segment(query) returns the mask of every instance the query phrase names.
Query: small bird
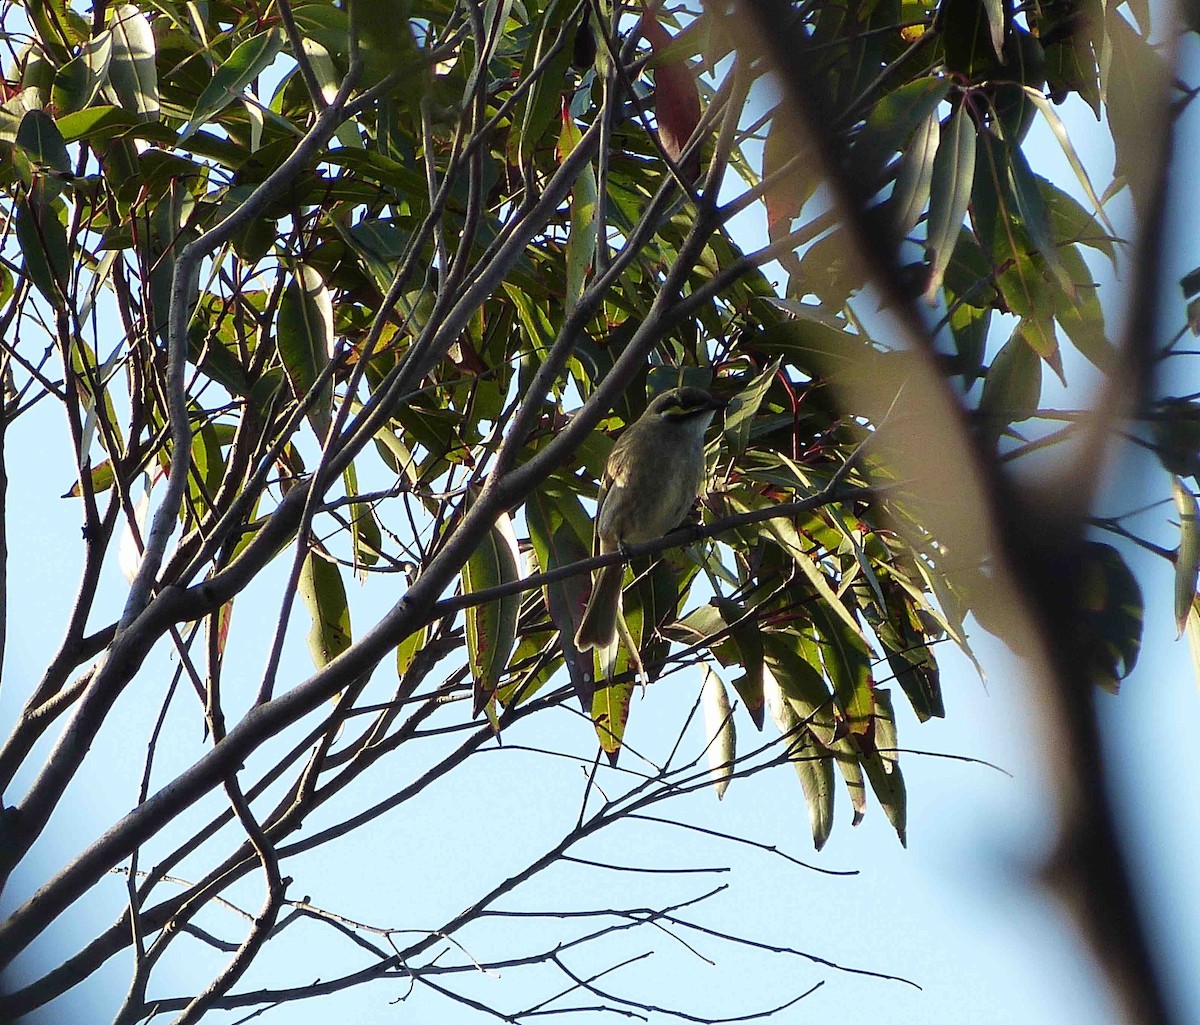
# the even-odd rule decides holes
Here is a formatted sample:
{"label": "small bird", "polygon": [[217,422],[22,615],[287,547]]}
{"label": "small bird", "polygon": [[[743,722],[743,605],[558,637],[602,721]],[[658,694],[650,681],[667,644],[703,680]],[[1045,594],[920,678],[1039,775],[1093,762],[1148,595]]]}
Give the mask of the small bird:
{"label": "small bird", "polygon": [[[626,429],[615,445],[607,461],[601,483],[595,527],[594,550],[599,555],[622,550],[625,545],[659,539],[683,520],[699,494],[705,475],[704,435],[716,412],[726,404],[701,388],[685,386],[668,390],[655,397],[641,417]],[[620,609],[624,566],[620,562],[601,568],[594,577],[592,591],[574,642],[579,651],[610,648],[615,642]]]}

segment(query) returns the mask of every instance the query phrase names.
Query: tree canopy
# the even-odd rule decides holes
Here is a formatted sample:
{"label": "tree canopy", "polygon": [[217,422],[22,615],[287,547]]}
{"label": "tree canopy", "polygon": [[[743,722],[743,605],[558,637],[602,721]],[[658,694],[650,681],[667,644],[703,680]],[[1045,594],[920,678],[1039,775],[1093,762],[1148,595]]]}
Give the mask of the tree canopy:
{"label": "tree canopy", "polygon": [[[397,809],[530,717],[569,703],[590,718],[600,750],[588,786],[619,762],[636,689],[702,663],[707,747],[695,760],[598,790],[560,844],[488,892],[465,892],[463,914],[313,995],[418,967],[440,944],[585,837],[678,794],[771,770],[795,771],[818,851],[845,801],[853,820],[882,812],[904,843],[906,795],[894,707],[903,700],[921,721],[945,715],[937,651],[979,625],[1023,646],[1063,702],[1090,706],[1097,687],[1114,692],[1139,658],[1143,597],[1122,553],[1139,540],[1122,521],[1087,522],[1098,466],[1123,415],[1172,476],[1182,539],[1175,560],[1179,627],[1200,630],[1193,604],[1200,550],[1195,499],[1182,479],[1197,473],[1196,400],[1153,391],[1153,369],[1185,335],[1160,342],[1156,294],[1171,125],[1195,94],[1173,79],[1175,26],[1151,34],[1149,5],[995,0],[814,0],[671,7],[540,0],[91,4],[30,0],[1,6],[8,53],[0,114],[2,442],[39,403],[57,404],[78,471],[67,496],[81,516],[79,595],[38,681],[6,680],[24,703],[1,749],[0,877],[7,878],[47,830],[123,692],[140,674],[159,673],[163,713],[186,717],[207,750],[150,781],[159,734],[129,739],[147,765],[139,804],[44,878],[0,926],[7,964],[115,869],[130,873],[125,903],[63,963],[0,998],[5,1015],[45,1006],[130,948],[137,956],[118,1022],[294,999],[287,978],[242,1001],[237,984],[290,912],[286,858],[327,843],[352,851],[356,825]],[[636,551],[627,571],[626,620],[641,659],[622,648],[611,666],[573,646],[593,567],[625,555],[592,558],[592,503],[611,442],[657,392],[687,382],[730,400],[708,447],[709,482],[694,523]],[[207,942],[196,918],[238,880],[259,873],[268,893],[208,985],[174,1001],[151,1000],[151,978],[169,948]],[[380,774],[434,729],[455,738],[449,750],[406,760],[392,797],[364,810],[339,800],[348,784]],[[1062,118],[1089,110],[1113,140],[1113,181],[1093,181]],[[1116,279],[1146,337],[1114,338],[1097,281]],[[1043,397],[1083,382],[1099,391],[1098,413],[1053,408]],[[1026,487],[1014,469],[1064,466],[1065,495]],[[178,837],[170,825],[214,790],[225,807]],[[292,612],[307,624],[308,676],[280,669],[298,635]],[[1069,178],[1040,172],[1033,126],[1071,168]],[[130,582],[116,605],[100,582],[117,561]],[[253,637],[257,665],[226,657],[236,636]],[[272,567],[282,575],[270,598],[243,596]],[[1139,237],[1121,238],[1111,207],[1132,211]],[[363,615],[369,588],[387,587],[389,609]],[[7,502],[21,500],[17,459],[8,455]],[[7,579],[7,603],[29,584]]]}

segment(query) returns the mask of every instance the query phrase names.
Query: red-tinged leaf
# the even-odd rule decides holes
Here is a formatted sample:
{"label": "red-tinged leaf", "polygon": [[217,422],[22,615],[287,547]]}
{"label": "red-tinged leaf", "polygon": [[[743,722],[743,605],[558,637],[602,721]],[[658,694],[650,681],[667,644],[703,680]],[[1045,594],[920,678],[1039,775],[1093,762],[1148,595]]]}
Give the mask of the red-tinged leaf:
{"label": "red-tinged leaf", "polygon": [[[108,490],[113,485],[115,478],[113,467],[109,458],[90,468],[91,488],[94,494],[98,494]],[[75,498],[82,497],[83,492],[80,481],[76,481],[68,492],[61,497],[66,498]]]}
{"label": "red-tinged leaf", "polygon": [[622,744],[635,685],[631,682],[608,682],[597,686],[592,702],[591,715],[601,748],[608,757],[610,763],[615,765]]}
{"label": "red-tinged leaf", "polygon": [[[666,56],[652,64],[655,87],[655,104],[659,137],[665,151],[673,160],[678,161],[686,144],[699,123],[701,111],[699,94],[694,71],[686,61],[677,57]],[[640,30],[655,55],[663,53],[673,42],[673,38],[658,20],[655,0],[643,0]],[[699,157],[697,153],[683,170],[692,179],[699,176]]]}
{"label": "red-tinged leaf", "polygon": [[[816,162],[802,158],[768,187],[764,197],[767,216],[768,236],[772,241],[790,232],[792,221],[800,215],[805,203],[815,192],[820,179],[811,170]],[[777,173],[797,155],[796,133],[792,132],[784,119],[778,115],[772,119],[764,144],[762,174],[764,180]]]}
{"label": "red-tinged leaf", "polygon": [[[210,636],[209,651],[215,651],[216,658],[220,660],[223,656],[227,642],[232,615],[233,599],[230,599],[221,606],[215,615],[210,615],[206,620],[206,629]],[[211,637],[215,623],[216,637]]]}

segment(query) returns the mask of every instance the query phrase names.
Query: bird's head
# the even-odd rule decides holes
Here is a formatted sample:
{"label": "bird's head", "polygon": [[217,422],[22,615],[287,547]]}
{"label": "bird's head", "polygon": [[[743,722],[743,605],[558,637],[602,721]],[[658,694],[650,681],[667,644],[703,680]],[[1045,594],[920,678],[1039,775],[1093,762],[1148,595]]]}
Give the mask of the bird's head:
{"label": "bird's head", "polygon": [[702,388],[690,386],[668,389],[654,398],[647,408],[646,416],[676,423],[702,422],[706,427],[717,411],[725,408],[726,403]]}

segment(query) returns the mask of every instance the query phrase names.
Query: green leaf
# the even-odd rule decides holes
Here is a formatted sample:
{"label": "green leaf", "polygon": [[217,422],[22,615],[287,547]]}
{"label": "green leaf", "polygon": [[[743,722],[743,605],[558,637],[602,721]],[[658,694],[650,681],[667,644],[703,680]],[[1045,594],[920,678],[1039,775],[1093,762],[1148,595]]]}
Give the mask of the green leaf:
{"label": "green leaf", "polygon": [[345,590],[339,566],[311,550],[305,558],[298,583],[298,591],[311,617],[311,626],[308,636],[308,648],[316,669],[324,668],[352,644],[351,620]]}
{"label": "green leaf", "polygon": [[46,169],[65,175],[72,175],[72,167],[63,137],[50,116],[40,110],[31,110],[24,115],[17,132],[16,143],[28,156],[30,160]]}
{"label": "green leaf", "polygon": [[[517,623],[521,602],[520,594],[513,595],[471,606],[465,610],[466,636],[470,670],[474,681],[473,715],[477,715],[494,696],[515,647]],[[463,567],[461,577],[463,594],[467,595],[519,579],[517,544],[510,516],[505,512],[496,522]]]}
{"label": "green leaf", "polygon": [[778,372],[782,357],[777,355],[764,369],[747,383],[734,395],[725,411],[722,437],[729,452],[735,459],[744,454],[749,443],[752,427],[762,402]]}
{"label": "green leaf", "polygon": [[985,378],[979,406],[979,412],[989,435],[996,439],[1010,423],[1027,419],[1036,412],[1041,390],[1041,362],[1019,326],[995,356]]}
{"label": "green leaf", "polygon": [[736,732],[727,692],[721,679],[708,663],[703,663],[702,706],[709,771],[718,800],[722,799],[733,773],[736,756]]}
{"label": "green leaf", "polygon": [[814,644],[809,658],[801,655],[793,645],[803,647],[805,642],[794,633],[764,635],[765,666],[777,683],[780,691],[797,716],[824,748],[828,749],[842,774],[851,800],[854,825],[861,821],[866,805],[865,781],[857,750],[844,730],[839,729],[833,697],[814,666],[817,657]]}
{"label": "green leaf", "polygon": [[1046,179],[1036,176],[1043,202],[1048,212],[1054,237],[1059,243],[1080,243],[1103,253],[1116,266],[1116,238],[1104,230],[1097,217],[1088,211],[1073,197]]}
{"label": "green leaf", "polygon": [[846,726],[851,733],[864,733],[869,729],[874,709],[871,665],[872,653],[859,629],[849,630],[843,620],[831,614],[832,608],[823,603],[815,602],[810,604],[808,611],[819,634],[819,644],[826,673],[833,684],[837,705]]}
{"label": "green leaf", "polygon": [[975,170],[976,130],[964,102],[951,117],[947,130],[943,133],[934,162],[926,243],[930,256],[930,271],[924,297],[932,303],[935,299],[956,244],[970,200]]}
{"label": "green leaf", "polygon": [[[536,46],[527,48],[521,74],[524,80],[544,58],[548,63],[525,94],[513,123],[520,123],[520,130],[510,133],[507,158],[511,164],[525,165],[541,141],[553,119],[559,112],[571,58],[571,47],[566,44],[566,33],[573,27],[565,23],[568,5],[557,0],[549,0],[539,20]],[[564,44],[550,57],[551,50],[561,35]]]}
{"label": "green leaf", "polygon": [[1179,637],[1183,633],[1196,593],[1197,577],[1200,570],[1200,512],[1195,498],[1178,477],[1173,477],[1173,496],[1180,527],[1180,539],[1176,556],[1174,593],[1175,599],[1175,615]]}
{"label": "green leaf", "polygon": [[890,692],[885,689],[876,692],[876,711],[874,722],[873,740],[862,753],[862,764],[867,778],[889,821],[895,830],[902,846],[906,846],[906,821],[907,805],[906,788],[898,763],[897,740]]}
{"label": "green leaf", "polygon": [[[573,310],[583,292],[588,274],[595,258],[599,226],[596,216],[597,198],[597,183],[592,165],[589,161],[581,169],[573,187],[570,208],[569,230],[566,246],[566,278],[565,309],[568,314]],[[565,161],[582,139],[582,134],[568,112],[564,109],[562,130],[559,137],[558,152],[560,161]]]}
{"label": "green leaf", "polygon": [[1111,235],[1115,235],[1115,231],[1105,212],[1086,171],[1072,143],[1061,119],[1041,91],[1027,86],[1022,88],[1026,95],[1035,105],[1042,114],[1068,160],[1087,198],[1092,204],[1097,216]]}
{"label": "green leaf", "polygon": [[[89,468],[89,472],[91,488],[94,494],[99,494],[110,489],[115,481],[115,474],[111,459],[106,459],[98,464]],[[82,497],[83,491],[80,481],[76,481],[67,493],[62,496],[75,498]]]}
{"label": "green leaf", "polygon": [[820,851],[827,841],[832,829],[835,803],[834,768],[834,757],[820,746],[815,736],[801,727],[801,720],[792,705],[784,696],[774,675],[769,670],[764,673],[764,691],[767,708],[780,733],[788,738],[788,759],[798,775],[810,814],[810,824],[815,849]]}
{"label": "green leaf", "polygon": [[874,633],[879,640],[894,676],[904,691],[918,719],[923,722],[932,717],[945,717],[938,666],[928,645],[915,603],[907,599],[903,589],[891,575],[883,579],[884,600],[881,608],[872,603],[865,604],[863,611]]}
{"label": "green leaf", "polygon": [[[540,571],[545,572],[590,557],[592,527],[591,518],[567,482],[553,475],[545,484],[529,497],[525,510],[531,545]],[[580,574],[542,587],[544,600],[559,636],[572,682],[585,710],[590,709],[592,698],[591,678],[582,671],[573,638],[587,600],[589,585],[585,575]]]}
{"label": "green leaf", "polygon": [[52,103],[59,116],[80,110],[90,105],[107,79],[113,48],[112,31],[105,31],[85,44],[81,53],[59,69],[56,74],[51,94]]}
{"label": "green leaf", "polygon": [[[770,537],[791,555],[796,565],[811,584],[822,602],[838,616],[851,632],[861,637],[861,629],[837,596],[823,570],[808,552],[794,524],[784,518],[766,520],[759,527],[760,533]],[[772,505],[769,499],[743,491],[729,493],[729,500],[737,512],[744,512]]]}
{"label": "green leaf", "polygon": [[[364,569],[373,565],[378,561],[382,548],[382,534],[372,506],[367,503],[350,503],[350,521],[355,567],[360,576],[364,576]],[[350,463],[343,474],[347,496],[352,497],[359,494],[357,474],[354,464]]]}
{"label": "green leaf", "polygon": [[891,91],[873,106],[855,143],[853,152],[856,160],[867,169],[882,168],[896,153],[906,149],[910,139],[919,126],[935,113],[938,107],[949,94],[951,83],[947,77],[928,76],[904,84]]}
{"label": "green leaf", "polygon": [[[320,275],[310,267],[302,266],[285,289],[279,305],[275,339],[296,400],[302,400],[315,385],[333,350],[333,315],[330,295]],[[332,382],[327,380],[310,406],[307,414],[320,442],[326,441],[332,419]]]}
{"label": "green leaf", "polygon": [[635,685],[631,682],[615,682],[607,680],[597,684],[590,709],[591,718],[602,750],[614,765],[623,741]]}
{"label": "green leaf", "polygon": [[411,668],[417,655],[424,647],[428,638],[429,630],[428,625],[420,628],[401,642],[396,648],[396,663],[397,675],[400,680],[404,679]]}
{"label": "green leaf", "polygon": [[1070,297],[1074,298],[1074,285],[1058,255],[1058,249],[1051,228],[1050,219],[1038,183],[1020,146],[1005,145],[1002,150],[1007,159],[1008,180],[1021,223],[1034,246],[1058,280],[1064,292]]}
{"label": "green leaf", "polygon": [[924,212],[929,199],[935,160],[940,141],[940,120],[934,112],[917,129],[910,145],[901,156],[899,172],[891,198],[892,214],[899,236],[905,236],[916,226]]}
{"label": "green leaf", "polygon": [[1003,63],[1005,59],[1004,53],[1005,19],[1002,0],[983,0],[983,4],[987,17],[991,43],[997,60]]}
{"label": "green leaf", "polygon": [[35,186],[33,191],[20,197],[16,202],[15,231],[24,260],[25,271],[46,300],[56,309],[62,308],[72,265],[72,248],[68,242],[66,229],[58,214],[57,205],[46,201],[42,190]]}
{"label": "green leaf", "polygon": [[219,67],[211,81],[198,98],[188,122],[179,137],[179,143],[183,142],[235,100],[240,99],[243,92],[254,80],[273,63],[284,42],[282,31],[274,28],[242,42]]}
{"label": "green leaf", "polygon": [[1059,257],[1075,285],[1073,298],[1062,294],[1054,296],[1055,318],[1077,350],[1094,365],[1105,372],[1113,366],[1115,351],[1108,338],[1102,308],[1093,276],[1076,247],[1071,245],[1060,248]]}
{"label": "green leaf", "polygon": [[156,49],[153,31],[149,21],[134,4],[121,4],[113,10],[110,23],[112,35],[112,51],[108,69],[108,82],[118,106],[137,115],[141,120],[158,119],[160,108],[156,62]]}

